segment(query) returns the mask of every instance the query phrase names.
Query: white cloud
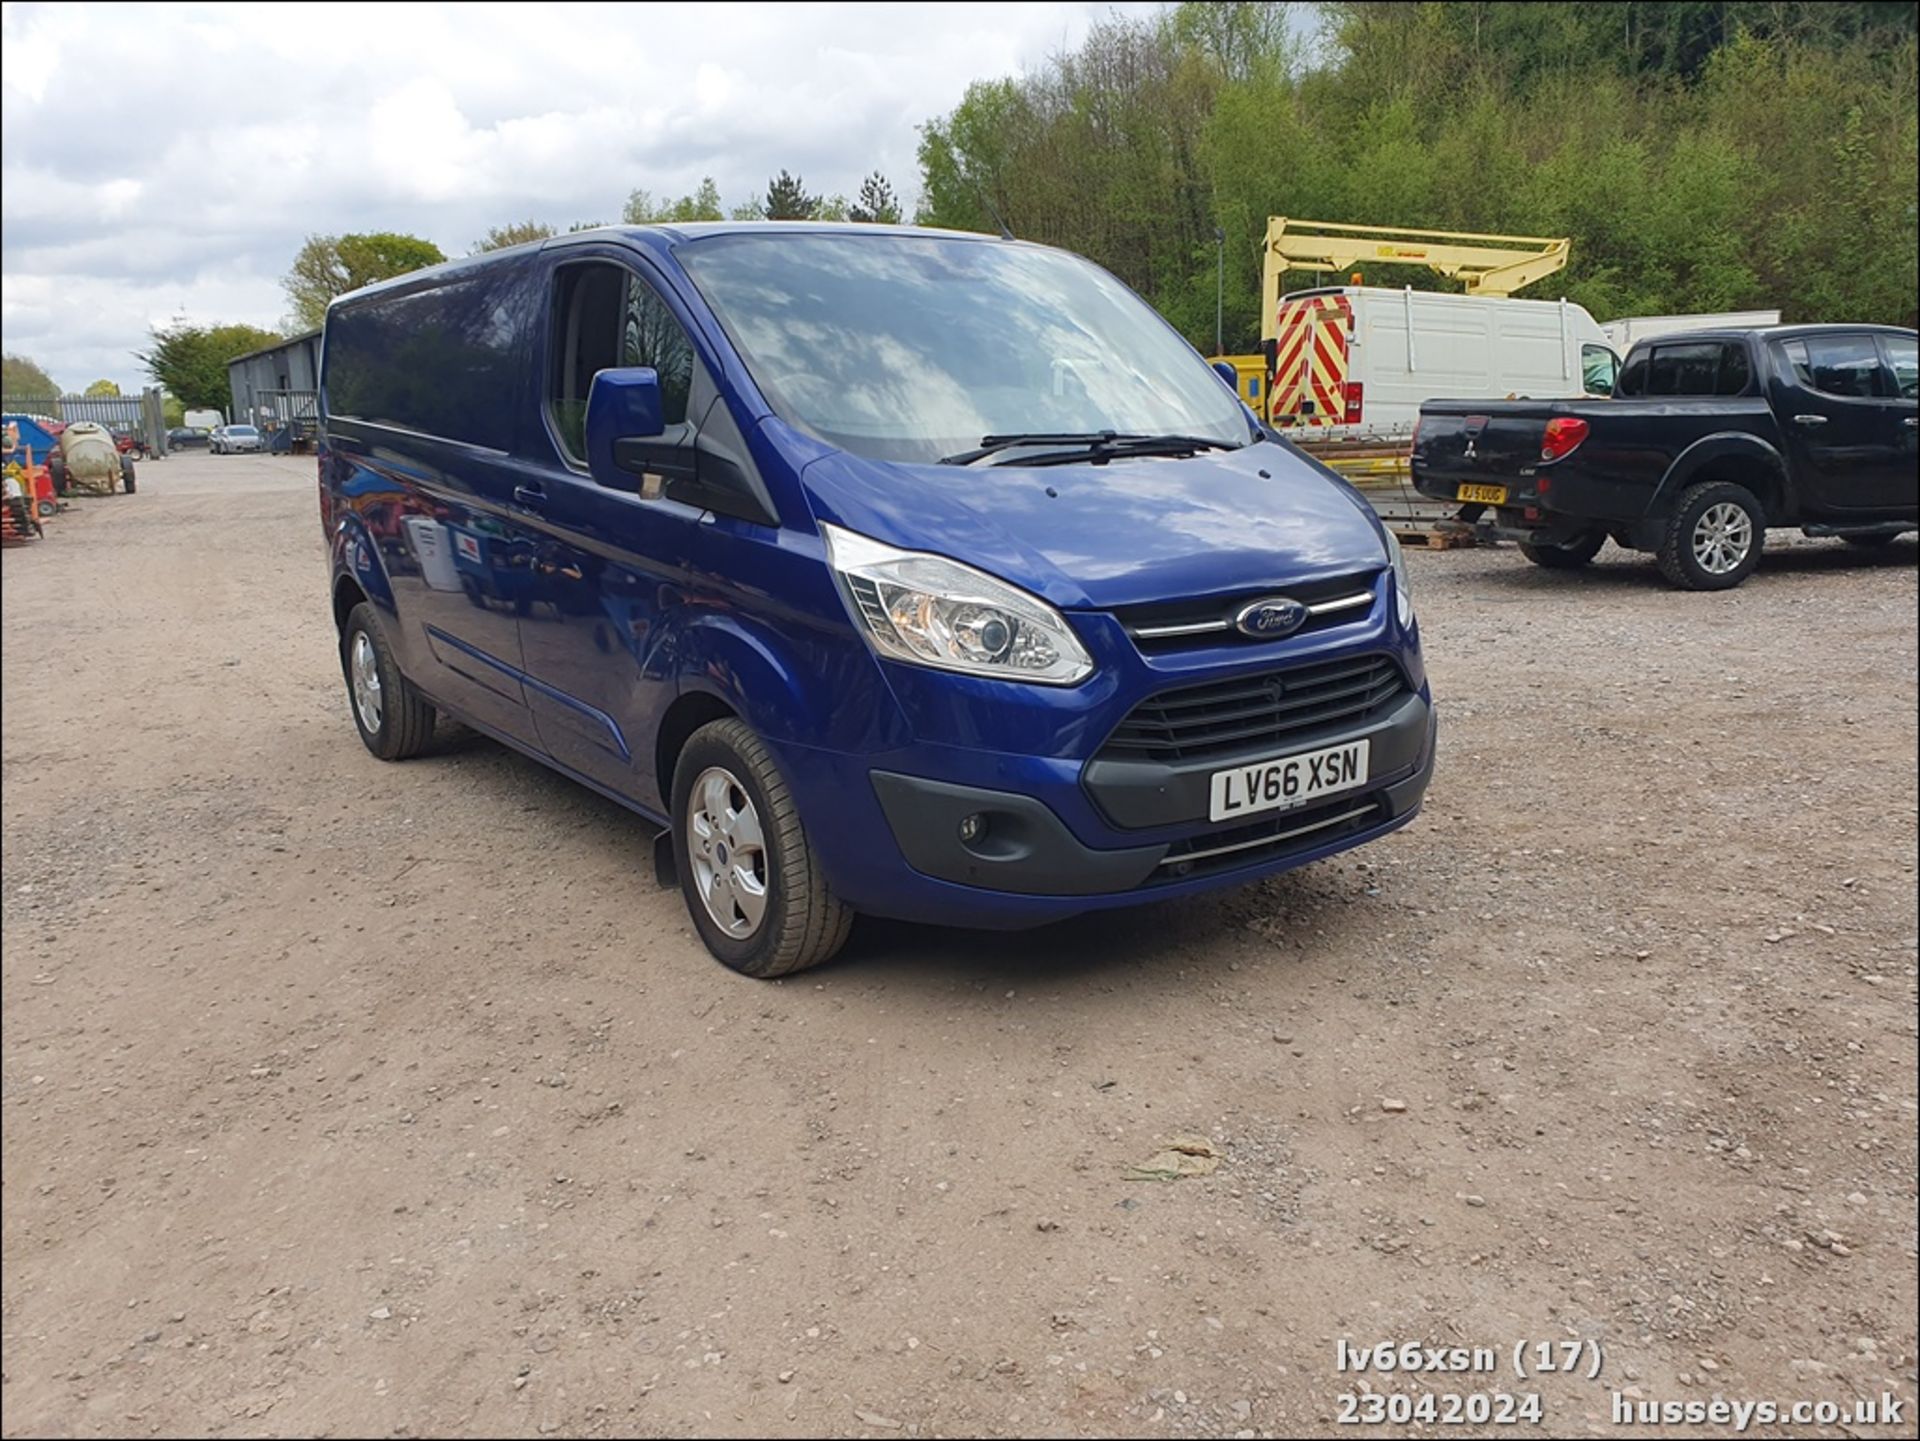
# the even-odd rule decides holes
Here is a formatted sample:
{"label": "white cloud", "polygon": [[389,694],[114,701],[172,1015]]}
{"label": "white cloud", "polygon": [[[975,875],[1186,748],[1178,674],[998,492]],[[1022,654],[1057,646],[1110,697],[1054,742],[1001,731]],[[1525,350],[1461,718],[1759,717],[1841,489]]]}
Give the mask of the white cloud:
{"label": "white cloud", "polygon": [[[286,309],[278,283],[305,234],[386,228],[421,234],[460,255],[490,226],[531,217],[557,223],[614,219],[630,188],[677,197],[712,173],[729,205],[763,193],[768,176],[784,166],[822,193],[850,193],[876,167],[907,197],[917,189],[916,124],[952,108],[970,81],[1013,73],[1078,40],[1102,13],[1155,7],[1082,3],[716,5],[5,5],[0,27],[8,61],[0,78],[0,182],[6,196],[0,292],[6,350],[32,355],[68,386],[107,376],[128,387],[144,379],[129,352],[145,343],[148,325],[183,312],[194,320],[276,324]],[[84,59],[87,73],[120,77],[79,106],[63,103],[46,79]]]}

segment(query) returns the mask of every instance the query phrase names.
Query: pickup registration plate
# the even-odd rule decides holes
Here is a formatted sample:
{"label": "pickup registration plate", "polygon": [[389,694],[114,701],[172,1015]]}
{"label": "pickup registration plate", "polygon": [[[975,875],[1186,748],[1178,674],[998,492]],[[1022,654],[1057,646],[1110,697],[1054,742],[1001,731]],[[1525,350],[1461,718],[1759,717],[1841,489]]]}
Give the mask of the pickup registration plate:
{"label": "pickup registration plate", "polygon": [[1476,484],[1459,484],[1456,497],[1463,502],[1503,505],[1507,498],[1507,489],[1503,486]]}
{"label": "pickup registration plate", "polygon": [[1370,741],[1359,741],[1266,761],[1256,761],[1213,773],[1210,780],[1210,821],[1218,822],[1270,811],[1289,809],[1327,795],[1366,784],[1368,775]]}

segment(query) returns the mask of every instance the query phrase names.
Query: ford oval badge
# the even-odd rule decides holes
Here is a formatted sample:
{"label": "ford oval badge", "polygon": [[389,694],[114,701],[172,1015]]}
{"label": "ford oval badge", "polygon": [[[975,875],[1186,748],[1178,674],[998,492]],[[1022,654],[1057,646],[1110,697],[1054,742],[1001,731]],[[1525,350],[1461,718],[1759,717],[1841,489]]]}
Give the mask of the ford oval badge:
{"label": "ford oval badge", "polygon": [[1299,629],[1308,617],[1307,606],[1291,597],[1266,597],[1254,601],[1241,608],[1234,618],[1234,625],[1241,633],[1255,639],[1272,640],[1286,637]]}

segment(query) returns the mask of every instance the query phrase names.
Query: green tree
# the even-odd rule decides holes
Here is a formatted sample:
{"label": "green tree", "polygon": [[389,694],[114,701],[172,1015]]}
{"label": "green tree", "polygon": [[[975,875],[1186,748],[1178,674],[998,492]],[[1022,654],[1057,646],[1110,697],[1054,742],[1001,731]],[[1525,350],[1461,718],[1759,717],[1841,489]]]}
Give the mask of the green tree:
{"label": "green tree", "polygon": [[162,422],[165,427],[170,429],[184,426],[184,403],[177,397],[170,394],[162,394]]}
{"label": "green tree", "polygon": [[306,330],[322,325],[328,304],[337,297],[373,283],[444,262],[446,258],[435,243],[415,236],[386,232],[332,236],[312,235],[304,243],[283,283],[291,304],[293,323]]}
{"label": "green tree", "polygon": [[90,397],[120,397],[122,393],[120,388],[116,382],[106,379],[98,379],[88,385],[83,394]]}
{"label": "green tree", "polygon": [[719,221],[726,218],[720,195],[712,176],[704,177],[694,194],[683,197],[673,205],[670,219],[677,222]]}
{"label": "green tree", "polygon": [[777,176],[770,179],[764,209],[765,218],[772,220],[804,220],[814,218],[821,204],[820,197],[806,191],[802,179],[782,169]]}
{"label": "green tree", "polygon": [[163,389],[180,399],[183,409],[215,409],[225,412],[230,402],[227,362],[238,356],[270,345],[283,338],[273,332],[244,324],[197,326],[181,323],[152,330],[149,348],[134,355]]}
{"label": "green tree", "polygon": [[621,220],[623,224],[638,225],[658,223],[665,219],[666,207],[656,205],[649,190],[637,188],[631,191],[622,209]]}
{"label": "green tree", "polygon": [[848,210],[847,219],[863,223],[898,224],[902,216],[901,208],[889,182],[879,171],[874,171],[863,180],[858,196]]}
{"label": "green tree", "polygon": [[[956,107],[921,126],[919,222],[990,232],[1003,220],[1020,235],[1084,252],[1139,290],[1196,344],[1212,345],[1217,259],[1223,255],[1229,348],[1250,349],[1261,332],[1261,242],[1269,215],[1407,227],[1572,237],[1570,265],[1531,293],[1576,299],[1599,317],[1770,306],[1795,319],[1914,320],[1920,288],[1920,228],[1912,195],[1920,161],[1920,25],[1914,5],[1753,0],[1411,4],[1342,0],[1317,6],[1324,43],[1304,53],[1285,4],[1181,4],[1153,15],[1101,20],[1079,45],[1016,77],[975,81]],[[1456,288],[1423,267],[1365,267],[1367,283]]]}
{"label": "green tree", "polygon": [[850,204],[844,195],[836,194],[819,200],[811,218],[816,220],[843,223],[850,219]]}
{"label": "green tree", "polygon": [[59,394],[58,388],[48,373],[31,358],[15,354],[5,354],[3,362],[3,377],[0,381],[0,387],[10,404],[25,399],[52,398]]}
{"label": "green tree", "polygon": [[725,219],[725,213],[715,180],[705,176],[695,191],[672,201],[656,201],[648,190],[638,189],[631,191],[622,212],[622,223],[631,225],[715,221]]}
{"label": "green tree", "polygon": [[471,254],[479,254],[550,238],[557,233],[552,225],[533,219],[490,228],[486,235],[472,247]]}

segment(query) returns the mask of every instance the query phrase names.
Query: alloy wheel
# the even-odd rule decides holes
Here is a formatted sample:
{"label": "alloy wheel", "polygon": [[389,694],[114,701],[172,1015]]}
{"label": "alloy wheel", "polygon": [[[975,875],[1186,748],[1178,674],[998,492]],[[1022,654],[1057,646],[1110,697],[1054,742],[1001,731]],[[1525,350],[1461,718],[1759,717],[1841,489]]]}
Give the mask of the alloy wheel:
{"label": "alloy wheel", "polygon": [[764,919],[768,902],[768,862],[762,825],[756,808],[740,781],[724,767],[709,767],[696,779],[687,801],[687,852],[699,895],[711,919],[727,936],[740,941],[755,935]]}

